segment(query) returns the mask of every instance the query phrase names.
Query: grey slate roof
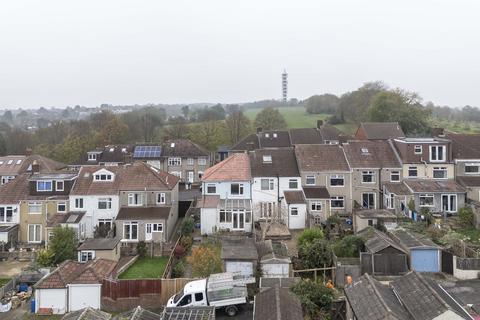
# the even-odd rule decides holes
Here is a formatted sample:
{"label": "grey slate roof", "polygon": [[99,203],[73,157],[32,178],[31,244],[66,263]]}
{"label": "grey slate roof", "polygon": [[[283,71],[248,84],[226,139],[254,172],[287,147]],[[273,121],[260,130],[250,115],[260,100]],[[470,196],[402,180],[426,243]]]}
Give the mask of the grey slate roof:
{"label": "grey slate roof", "polygon": [[327,188],[325,187],[303,187],[304,193],[306,198],[309,199],[330,199],[330,195]]}
{"label": "grey slate roof", "polygon": [[305,197],[303,193],[303,191],[284,191],[284,195],[286,203],[289,204],[302,204],[306,203]]}
{"label": "grey slate roof", "polygon": [[402,306],[391,289],[387,286],[382,284],[366,273],[355,282],[345,288],[345,294],[357,320],[381,320],[385,319],[389,320],[406,320],[413,319]]}
{"label": "grey slate roof", "polygon": [[[250,158],[251,177],[300,177],[300,174],[297,165],[295,154],[293,148],[283,148],[279,149],[260,149],[250,152],[249,156]],[[263,156],[270,156],[272,160],[271,162],[263,162]]]}
{"label": "grey slate roof", "polygon": [[407,187],[414,193],[441,192],[452,192],[461,193],[465,192],[465,188],[463,187],[453,180],[441,180],[419,179],[407,179],[403,181]]}
{"label": "grey slate roof", "polygon": [[290,129],[290,138],[293,145],[302,144],[322,144],[323,140],[322,136],[320,132],[317,128],[294,128]]}
{"label": "grey slate roof", "polygon": [[295,152],[297,159],[299,170],[309,172],[331,172],[340,171],[345,172],[350,171],[350,169],[342,149],[339,145],[297,145],[295,148]]}
{"label": "grey slate roof", "polygon": [[388,183],[383,183],[383,187],[384,185],[388,191],[388,192],[393,193],[396,195],[408,195],[412,194],[411,190],[402,182],[386,182]]}
{"label": "grey slate roof", "polygon": [[372,253],[376,253],[381,251],[389,247],[392,247],[406,254],[406,251],[397,244],[392,240],[385,234],[378,230],[372,228],[373,232],[371,236],[369,236],[367,241],[365,242],[365,246],[368,252]]}
{"label": "grey slate roof", "polygon": [[120,242],[120,238],[91,238],[93,239],[88,239],[83,242],[83,243],[76,249],[80,251],[83,250],[111,250],[115,248],[118,244]]}
{"label": "grey slate roof", "polygon": [[303,319],[302,306],[297,296],[287,288],[281,288],[275,285],[275,287],[260,291],[255,297],[254,315],[253,320],[294,320]]}
{"label": "grey slate roof", "polygon": [[426,237],[422,235],[404,230],[401,229],[391,230],[390,233],[394,241],[398,243],[403,247],[407,249],[420,248],[435,248],[440,249],[440,247],[436,245],[433,241]]}
{"label": "grey slate roof", "polygon": [[244,237],[244,238],[236,240],[232,239],[224,240],[222,242],[221,258],[224,260],[258,260],[258,254],[254,239]]}
{"label": "grey slate roof", "polygon": [[300,281],[302,281],[300,277],[279,278],[267,278],[261,277],[260,280],[259,287],[262,288],[271,288],[277,286],[281,288],[290,288],[292,287]]}

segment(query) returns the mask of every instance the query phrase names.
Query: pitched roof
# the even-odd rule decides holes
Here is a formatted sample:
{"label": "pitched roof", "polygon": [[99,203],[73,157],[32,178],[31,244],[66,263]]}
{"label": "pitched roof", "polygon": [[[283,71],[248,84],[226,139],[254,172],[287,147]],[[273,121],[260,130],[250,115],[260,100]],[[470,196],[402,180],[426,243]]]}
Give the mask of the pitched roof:
{"label": "pitched roof", "polygon": [[240,239],[226,239],[222,241],[221,258],[224,260],[258,260],[258,254],[255,242],[252,238],[242,238]]}
{"label": "pitched roof", "polygon": [[197,208],[217,208],[220,202],[220,196],[216,195],[202,195],[198,200],[197,204]]}
{"label": "pitched roof", "polygon": [[39,172],[44,173],[52,172],[57,171],[63,169],[68,166],[64,164],[43,156],[39,155],[32,155],[28,156],[18,155],[12,155],[10,156],[6,156],[0,157],[0,176],[14,175],[23,174],[21,173],[31,172],[31,166],[35,160],[39,167]]}
{"label": "pitched roof", "polygon": [[118,216],[117,214],[116,220],[167,220],[170,214],[171,207],[165,206],[160,207],[122,207],[119,211]]}
{"label": "pitched roof", "polygon": [[303,187],[304,194],[307,199],[330,199],[330,195],[327,188],[325,187]]}
{"label": "pitched roof", "polygon": [[295,154],[297,158],[298,166],[300,171],[324,171],[328,172],[341,171],[349,171],[349,167],[342,149],[339,145],[297,145],[295,148]]}
{"label": "pitched roof", "polygon": [[[120,314],[114,317],[115,320],[163,320],[160,315],[145,309],[140,306],[126,312]],[[188,307],[184,308],[188,310]]]}
{"label": "pitched roof", "polygon": [[463,176],[457,176],[457,182],[461,185],[465,187],[480,187],[480,177],[475,177],[471,176],[467,177]]}
{"label": "pitched roof", "polygon": [[401,165],[397,157],[389,143],[386,141],[351,141],[343,145],[343,149],[345,150],[346,157],[351,168],[401,168]]}
{"label": "pitched roof", "polygon": [[202,180],[203,181],[250,181],[251,177],[250,170],[250,163],[249,156],[245,153],[234,153],[226,159],[215,165],[205,170]]}
{"label": "pitched roof", "polygon": [[322,144],[323,140],[322,136],[320,132],[317,128],[294,128],[290,129],[290,137],[292,145],[307,144]]}
{"label": "pitched roof", "polygon": [[198,145],[187,139],[172,139],[165,141],[162,146],[162,156],[169,157],[204,157],[209,156],[210,153],[202,147]]}
{"label": "pitched roof", "polygon": [[377,253],[389,247],[392,247],[406,254],[407,252],[391,239],[387,235],[380,231],[373,228],[371,228],[371,234],[367,235],[367,239],[365,243],[365,246],[368,252],[373,253]]}
{"label": "pitched roof", "polygon": [[362,127],[368,140],[384,140],[401,137],[405,137],[405,134],[402,129],[398,122],[362,122],[359,129]]}
{"label": "pitched roof", "polygon": [[389,232],[393,240],[404,248],[408,250],[418,248],[431,248],[440,249],[440,247],[427,237],[417,233],[411,232],[401,229],[396,229]]}
{"label": "pitched roof", "polygon": [[86,239],[82,244],[81,243],[77,249],[78,251],[85,250],[111,250],[115,248],[121,240],[118,238],[93,238],[91,239]]}
{"label": "pitched roof", "polygon": [[260,149],[250,152],[250,159],[251,175],[254,177],[273,177],[277,176],[282,177],[299,177],[300,175],[297,165],[294,150],[290,148],[283,148],[279,149]]}
{"label": "pitched roof", "polygon": [[303,319],[303,313],[301,304],[299,298],[288,288],[281,288],[278,286],[262,290],[255,296],[254,305],[254,311],[253,320],[290,320]]}
{"label": "pitched roof", "polygon": [[341,140],[341,136],[345,135],[344,134],[344,133],[335,127],[327,123],[328,124],[323,124],[319,129],[321,135],[324,142],[326,141],[337,140]]}
{"label": "pitched roof", "polygon": [[[184,307],[166,308],[164,309],[160,318],[155,318],[155,320],[215,320],[215,307],[211,306],[199,306],[197,307]],[[143,320],[143,319],[138,320]],[[146,320],[150,319],[145,319]]]}
{"label": "pitched roof", "polygon": [[[448,304],[444,301],[424,278],[425,277],[414,271],[412,271],[391,283],[393,289],[406,309],[413,315],[415,320],[428,320],[435,319],[441,315],[448,311],[452,311]],[[465,319],[453,312],[447,319]]]}
{"label": "pitched roof", "polygon": [[413,319],[402,306],[391,289],[387,286],[382,284],[366,273],[351,285],[345,287],[345,293],[349,303],[354,312],[356,319],[361,320],[381,320],[385,319],[396,320],[406,320]]}
{"label": "pitched roof", "polygon": [[462,193],[466,191],[464,187],[463,187],[453,180],[442,180],[420,179],[407,179],[403,181],[407,187],[411,190],[411,192],[417,193],[434,192],[453,192]]}
{"label": "pitched roof", "polygon": [[452,148],[453,158],[458,159],[480,159],[480,134],[460,134],[448,132],[447,131],[446,138],[452,140]]}
{"label": "pitched roof", "polygon": [[388,192],[393,193],[396,195],[409,195],[411,194],[411,190],[402,182],[387,182],[382,184],[385,186],[388,191]]}
{"label": "pitched roof", "polygon": [[80,222],[84,216],[86,212],[84,211],[77,212],[75,211],[70,211],[72,212],[63,213],[59,213],[55,214],[52,218],[47,221],[47,227],[53,227],[57,226],[61,224],[76,224]]}
{"label": "pitched roof", "polygon": [[289,204],[302,204],[306,203],[305,197],[303,191],[284,191],[284,195],[286,203]]}
{"label": "pitched roof", "polygon": [[259,148],[272,148],[291,147],[290,136],[288,131],[283,131],[273,130],[271,131],[263,131],[258,134],[259,142]]}
{"label": "pitched roof", "polygon": [[104,278],[111,274],[118,262],[104,259],[96,259],[85,263],[81,263],[76,261],[68,260],[62,263],[58,268],[35,284],[35,289],[51,289],[64,288],[69,284],[75,283],[78,284],[88,284],[101,283]]}
{"label": "pitched roof", "polygon": [[354,212],[354,214],[361,218],[370,219],[374,219],[378,218],[383,219],[393,219],[397,217],[394,213],[388,210],[384,209],[365,209],[361,210],[358,210]]}
{"label": "pitched roof", "polygon": [[[70,195],[109,195],[116,194],[120,191],[171,190],[175,187],[179,180],[179,178],[164,171],[159,170],[143,162],[136,162],[132,164],[120,166],[94,166],[82,167],[80,171],[77,179],[71,191]],[[111,172],[116,175],[113,181],[94,181],[93,174],[99,170],[106,170]]]}
{"label": "pitched roof", "polygon": [[248,135],[236,144],[230,148],[230,151],[248,151],[257,149],[260,147],[259,142],[258,135],[253,133],[253,134]]}
{"label": "pitched roof", "polygon": [[100,310],[94,309],[90,307],[88,307],[76,311],[70,312],[66,314],[62,317],[62,320],[107,320],[111,319],[112,316],[108,313],[104,312]]}

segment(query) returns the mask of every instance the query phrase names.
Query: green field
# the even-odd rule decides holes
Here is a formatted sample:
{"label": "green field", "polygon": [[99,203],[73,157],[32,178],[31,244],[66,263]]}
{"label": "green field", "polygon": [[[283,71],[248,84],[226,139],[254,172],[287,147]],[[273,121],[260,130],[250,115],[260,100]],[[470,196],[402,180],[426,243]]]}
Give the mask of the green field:
{"label": "green field", "polygon": [[[303,106],[296,106],[294,107],[283,107],[277,108],[284,117],[287,123],[288,128],[311,128],[316,127],[317,120],[324,120],[330,116],[326,114],[308,114]],[[338,125],[335,125],[336,127],[345,133],[350,134],[354,133],[357,127],[352,124],[342,124]],[[245,110],[245,115],[253,122],[256,116],[263,108],[254,108]]]}
{"label": "green field", "polygon": [[132,265],[126,271],[119,275],[119,279],[134,279],[161,278],[165,269],[166,265],[168,261],[168,257],[156,257],[152,258],[148,257],[140,258]]}

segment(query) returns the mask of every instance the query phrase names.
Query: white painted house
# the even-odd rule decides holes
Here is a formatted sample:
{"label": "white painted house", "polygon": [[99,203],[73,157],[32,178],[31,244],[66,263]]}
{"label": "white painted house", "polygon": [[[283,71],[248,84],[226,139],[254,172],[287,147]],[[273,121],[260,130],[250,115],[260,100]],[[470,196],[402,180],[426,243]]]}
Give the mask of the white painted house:
{"label": "white painted house", "polygon": [[[288,219],[286,210],[286,206],[282,206],[282,201],[285,197],[284,191],[301,191],[301,179],[296,160],[294,150],[290,148],[281,148],[277,149],[260,149],[253,151],[249,154],[252,179],[252,200],[254,211],[254,220],[257,221],[269,220],[275,218],[285,221],[293,221],[296,219]],[[291,229],[295,229],[299,225],[286,225]]]}
{"label": "white painted house", "polygon": [[117,262],[104,259],[99,259],[86,263],[68,260],[63,263],[55,270],[34,285],[35,313],[42,314],[61,314],[89,307],[95,309],[101,309],[101,288],[103,279],[109,276],[113,271],[116,266]]}
{"label": "white painted house", "polygon": [[250,170],[249,156],[244,153],[237,153],[229,157],[223,161],[206,170],[202,179],[202,197],[199,202],[201,217],[201,234],[211,234],[219,230],[250,232],[252,231],[251,177]]}

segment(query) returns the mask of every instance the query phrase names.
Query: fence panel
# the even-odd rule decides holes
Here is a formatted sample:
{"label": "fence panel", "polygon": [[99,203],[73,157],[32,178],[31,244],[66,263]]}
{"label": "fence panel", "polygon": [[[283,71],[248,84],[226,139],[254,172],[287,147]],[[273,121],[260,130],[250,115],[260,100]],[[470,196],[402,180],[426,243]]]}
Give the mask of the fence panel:
{"label": "fence panel", "polygon": [[465,270],[480,270],[480,258],[463,258],[457,257],[456,266],[458,269]]}

